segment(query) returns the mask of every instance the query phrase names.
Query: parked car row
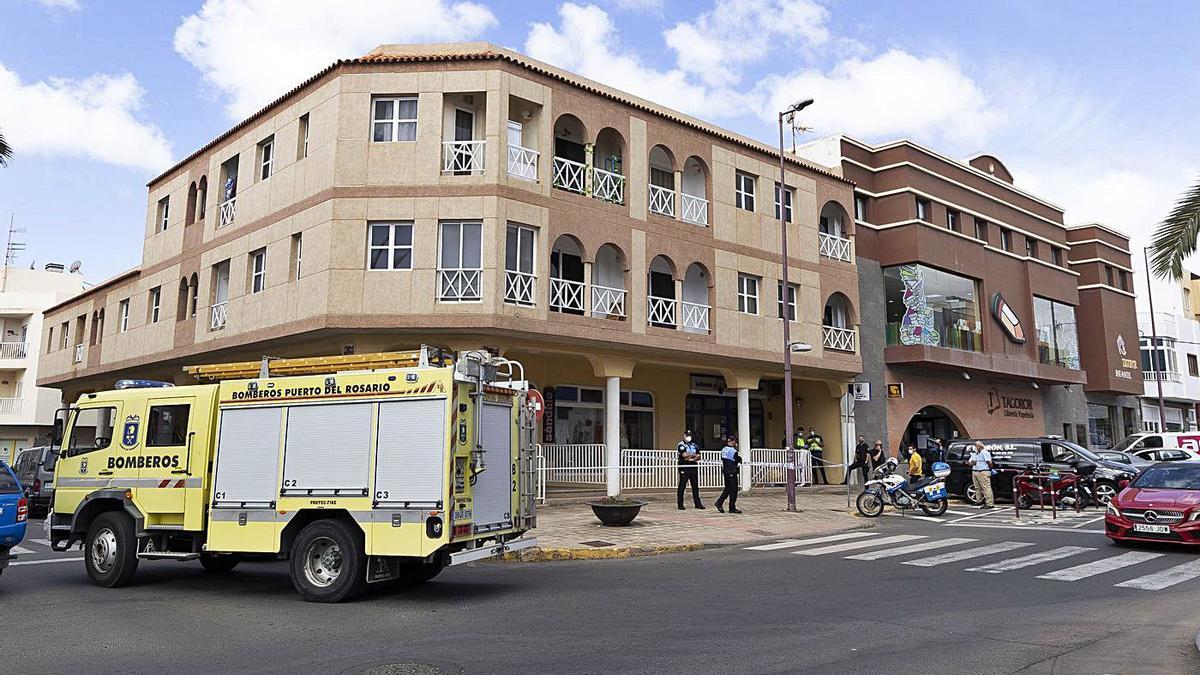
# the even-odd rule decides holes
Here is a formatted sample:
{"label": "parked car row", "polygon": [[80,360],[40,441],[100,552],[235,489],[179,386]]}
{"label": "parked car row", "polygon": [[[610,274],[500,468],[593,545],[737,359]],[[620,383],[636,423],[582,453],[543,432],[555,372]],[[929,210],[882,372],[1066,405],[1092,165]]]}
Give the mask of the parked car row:
{"label": "parked car row", "polygon": [[57,455],[46,446],[25,449],[18,453],[11,467],[22,486],[29,501],[30,516],[35,517],[44,517],[48,512],[53,500],[54,490],[54,472]]}

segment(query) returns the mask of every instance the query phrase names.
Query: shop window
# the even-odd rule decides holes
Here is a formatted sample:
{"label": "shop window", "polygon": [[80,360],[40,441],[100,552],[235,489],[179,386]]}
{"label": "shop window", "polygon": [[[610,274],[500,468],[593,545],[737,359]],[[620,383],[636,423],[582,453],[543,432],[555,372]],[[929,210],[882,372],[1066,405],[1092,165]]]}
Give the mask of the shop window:
{"label": "shop window", "polygon": [[[570,385],[554,386],[555,415],[553,440],[557,444],[601,444],[605,442],[605,430],[604,390],[600,388]],[[654,432],[654,398],[649,391],[621,390],[619,399],[620,409],[620,447],[626,448],[652,449],[656,446]]]}
{"label": "shop window", "polygon": [[1039,362],[1065,368],[1080,369],[1080,363],[1075,310],[1074,306],[1035,296],[1034,301],[1035,328],[1037,333]]}
{"label": "shop window", "polygon": [[884,272],[888,345],[918,345],[937,346],[970,351],[982,351],[982,329],[977,284],[975,280],[923,265],[914,264],[888,268]]}
{"label": "shop window", "polygon": [[1089,447],[1093,449],[1107,449],[1112,447],[1114,441],[1111,414],[1109,406],[1094,404],[1088,404],[1088,435]]}

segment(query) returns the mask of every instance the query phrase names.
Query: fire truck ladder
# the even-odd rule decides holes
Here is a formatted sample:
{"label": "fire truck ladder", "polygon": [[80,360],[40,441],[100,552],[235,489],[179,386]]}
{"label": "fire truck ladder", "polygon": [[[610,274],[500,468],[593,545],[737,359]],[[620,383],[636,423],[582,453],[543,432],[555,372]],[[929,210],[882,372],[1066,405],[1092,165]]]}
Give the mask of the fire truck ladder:
{"label": "fire truck ladder", "polygon": [[440,349],[424,346],[419,350],[318,357],[286,358],[263,357],[261,361],[253,361],[186,366],[182,370],[202,381],[214,382],[223,380],[265,378],[276,376],[306,375],[345,372],[451,365],[452,355]]}

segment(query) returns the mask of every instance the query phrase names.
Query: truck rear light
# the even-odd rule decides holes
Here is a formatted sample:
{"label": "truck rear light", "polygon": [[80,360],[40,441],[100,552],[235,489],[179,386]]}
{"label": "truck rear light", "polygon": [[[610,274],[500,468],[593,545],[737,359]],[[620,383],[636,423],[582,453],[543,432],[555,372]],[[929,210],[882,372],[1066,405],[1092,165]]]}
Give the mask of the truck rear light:
{"label": "truck rear light", "polygon": [[40,479],[35,479],[33,483],[33,492],[40,494],[42,487],[42,483]]}
{"label": "truck rear light", "polygon": [[28,516],[28,501],[25,497],[21,497],[17,503],[17,511],[16,522],[20,523],[26,521]]}

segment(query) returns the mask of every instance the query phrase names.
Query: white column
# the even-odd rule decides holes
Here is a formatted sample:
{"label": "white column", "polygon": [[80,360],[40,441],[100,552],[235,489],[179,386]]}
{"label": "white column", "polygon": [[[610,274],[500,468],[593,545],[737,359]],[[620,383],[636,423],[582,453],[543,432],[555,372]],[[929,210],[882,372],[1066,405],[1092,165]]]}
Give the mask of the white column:
{"label": "white column", "polygon": [[736,389],[737,397],[737,432],[739,447],[743,460],[740,476],[740,492],[749,492],[751,485],[751,469],[748,464],[751,445],[749,394],[749,389],[745,388]]}
{"label": "white column", "polygon": [[605,441],[606,449],[605,456],[607,487],[607,495],[612,496],[619,494],[621,488],[619,464],[620,452],[620,402],[619,398],[620,386],[620,377],[610,376],[606,378],[605,405]]}

